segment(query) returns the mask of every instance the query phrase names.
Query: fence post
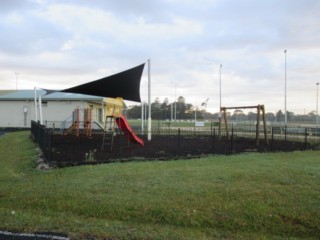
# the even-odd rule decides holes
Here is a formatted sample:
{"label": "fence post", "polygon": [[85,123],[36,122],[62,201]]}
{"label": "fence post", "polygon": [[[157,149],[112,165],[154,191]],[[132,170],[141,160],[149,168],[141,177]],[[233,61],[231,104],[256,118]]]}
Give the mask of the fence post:
{"label": "fence post", "polygon": [[234,128],[232,123],[231,129],[232,127],[231,134],[231,142],[230,145],[231,143],[230,149],[231,147],[231,155],[233,152],[233,146],[234,132]]}
{"label": "fence post", "polygon": [[52,132],[46,134],[48,134],[47,138],[48,136],[48,160],[51,164],[52,160],[52,136],[53,136]]}
{"label": "fence post", "polygon": [[178,128],[178,158],[180,155],[180,137],[181,133],[180,128]]}
{"label": "fence post", "polygon": [[215,129],[213,129],[212,134],[212,154],[215,154]]}
{"label": "fence post", "polygon": [[274,129],[275,128],[271,127],[271,151],[273,151],[274,137]]}
{"label": "fence post", "polygon": [[284,130],[285,130],[284,134],[285,132],[285,143],[287,140],[287,127],[286,124]]}
{"label": "fence post", "polygon": [[39,143],[40,139],[40,133],[41,129],[40,128],[40,124],[38,120],[37,125],[37,132],[36,136],[37,134],[36,140],[39,145],[40,145],[40,141]]}
{"label": "fence post", "polygon": [[305,150],[307,150],[307,128],[305,128]]}

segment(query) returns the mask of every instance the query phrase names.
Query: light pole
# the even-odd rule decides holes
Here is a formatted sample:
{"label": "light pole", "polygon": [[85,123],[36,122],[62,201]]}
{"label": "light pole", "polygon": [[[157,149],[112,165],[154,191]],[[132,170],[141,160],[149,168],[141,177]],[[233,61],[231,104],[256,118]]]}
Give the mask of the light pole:
{"label": "light pole", "polygon": [[194,126],[194,130],[196,130],[197,122],[197,106],[195,106],[194,109],[195,113]]}
{"label": "light pole", "polygon": [[220,74],[219,89],[219,94],[220,102],[219,100],[220,108],[220,112],[221,110],[221,105],[222,107],[221,102],[221,72],[222,64],[220,64],[220,68],[218,69],[220,69],[219,74]]}
{"label": "light pole", "polygon": [[175,86],[175,98],[174,105],[175,103],[174,108],[174,116],[175,122],[177,120],[176,117],[176,100],[177,102],[176,95],[176,83]]}
{"label": "light pole", "polygon": [[152,60],[148,59],[148,141],[151,141],[151,133],[152,125],[151,127],[152,122],[151,117],[151,61]]}
{"label": "light pole", "polygon": [[220,104],[219,109],[218,117],[219,119],[219,132],[218,130],[219,139],[220,141],[221,131],[221,119],[222,115],[221,108],[222,107],[221,102],[221,72],[222,64],[220,64],[219,69],[220,78],[219,83],[219,97],[220,99],[219,106]]}
{"label": "light pole", "polygon": [[18,90],[18,77],[19,73],[17,72],[15,72],[16,78],[16,90]]}
{"label": "light pole", "polygon": [[319,82],[316,83],[317,88],[317,92],[316,103],[316,125],[318,128],[319,123],[319,119],[318,108],[318,92]]}
{"label": "light pole", "polygon": [[286,70],[287,66],[287,54],[286,56],[287,50],[284,50],[285,58],[285,103],[284,108],[285,114],[284,112],[285,116],[285,127],[287,124],[287,68]]}

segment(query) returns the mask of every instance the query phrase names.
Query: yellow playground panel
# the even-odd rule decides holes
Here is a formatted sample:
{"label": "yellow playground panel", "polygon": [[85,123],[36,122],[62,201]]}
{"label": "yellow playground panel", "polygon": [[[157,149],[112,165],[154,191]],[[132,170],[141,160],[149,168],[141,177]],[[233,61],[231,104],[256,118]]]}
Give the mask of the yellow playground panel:
{"label": "yellow playground panel", "polygon": [[124,104],[123,99],[119,97],[115,98],[106,98],[105,109],[105,116],[110,117],[120,117]]}

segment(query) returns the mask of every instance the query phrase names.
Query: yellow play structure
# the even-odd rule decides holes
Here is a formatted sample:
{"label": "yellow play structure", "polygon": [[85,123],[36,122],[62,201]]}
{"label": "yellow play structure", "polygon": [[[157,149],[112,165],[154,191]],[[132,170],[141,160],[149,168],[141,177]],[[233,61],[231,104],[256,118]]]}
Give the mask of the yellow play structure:
{"label": "yellow play structure", "polygon": [[[128,137],[130,141],[138,144],[142,146],[144,145],[144,141],[136,135],[132,128],[130,126],[124,115],[122,113],[124,103],[122,98],[118,97],[119,98],[108,98],[106,103],[105,110],[105,119],[104,136],[102,146],[102,150],[106,147],[112,149],[113,143],[114,129],[115,123],[114,125],[115,122],[121,131]],[[111,132],[111,135],[106,133]]]}
{"label": "yellow play structure", "polygon": [[122,98],[118,97],[119,98],[107,98],[107,101],[105,105],[105,116],[108,117],[114,117],[112,118],[120,117],[121,114],[123,109],[124,103]]}
{"label": "yellow play structure", "polygon": [[[133,130],[130,126],[125,117],[122,113],[124,102],[122,98],[118,97],[119,98],[107,98],[104,104],[104,130],[102,146],[102,150],[107,149],[112,150],[113,145],[113,141],[115,134],[115,126],[117,125],[120,130],[128,137],[130,141],[138,144],[142,146],[144,145],[144,141],[135,134]],[[72,117],[72,124],[67,133],[72,133],[79,136],[80,123],[83,122],[84,133],[88,136],[91,136],[92,118],[92,112],[90,108],[83,109],[83,120],[80,115],[80,109],[76,108],[73,112]]]}

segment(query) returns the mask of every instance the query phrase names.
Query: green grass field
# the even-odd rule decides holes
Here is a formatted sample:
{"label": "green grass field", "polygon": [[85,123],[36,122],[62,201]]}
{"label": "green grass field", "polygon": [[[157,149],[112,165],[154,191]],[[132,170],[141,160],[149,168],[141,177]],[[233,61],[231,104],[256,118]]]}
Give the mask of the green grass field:
{"label": "green grass field", "polygon": [[15,132],[0,137],[0,230],[8,230],[26,232],[46,231],[68,233],[72,239],[83,239],[88,236],[98,239],[320,239],[320,161],[319,152],[308,151],[304,152],[255,154],[245,154],[229,156],[217,156],[193,160],[117,163],[94,166],[84,166],[43,171],[37,170],[35,162],[38,158],[35,144],[29,138],[29,132]]}
{"label": "green grass field", "polygon": [[[182,127],[192,128],[196,125],[195,124],[193,120],[186,121],[186,120],[171,121],[161,120],[152,120],[152,127],[153,129],[162,128],[167,128],[171,127],[172,128],[177,128],[179,127],[184,128]],[[130,125],[135,127],[140,128],[141,126],[141,120],[129,119],[128,121]],[[213,123],[212,123],[209,121],[199,120],[199,122],[204,122],[204,127],[208,128],[210,128]],[[147,129],[147,121],[145,121],[145,129]],[[218,125],[215,126],[218,127]],[[204,128],[203,127],[199,127],[202,128]]]}

